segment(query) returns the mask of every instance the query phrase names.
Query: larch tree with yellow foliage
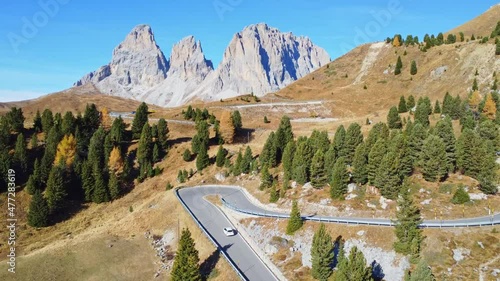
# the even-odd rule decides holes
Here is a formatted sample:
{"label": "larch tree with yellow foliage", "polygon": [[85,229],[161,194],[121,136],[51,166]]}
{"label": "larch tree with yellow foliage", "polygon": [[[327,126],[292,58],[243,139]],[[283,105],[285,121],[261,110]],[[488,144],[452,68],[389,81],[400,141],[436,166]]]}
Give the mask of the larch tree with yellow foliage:
{"label": "larch tree with yellow foliage", "polygon": [[59,143],[57,147],[57,151],[54,163],[54,165],[57,165],[63,158],[66,168],[72,167],[71,166],[75,158],[76,152],[76,140],[72,134],[68,135],[65,135],[61,141]]}
{"label": "larch tree with yellow foliage", "polygon": [[220,129],[221,136],[225,143],[229,144],[233,143],[234,138],[235,134],[235,125],[233,124],[233,120],[230,112],[228,111],[224,111],[221,116]]}
{"label": "larch tree with yellow foliage", "polygon": [[108,109],[104,107],[100,112],[101,114],[101,122],[102,126],[106,129],[108,129],[110,128],[112,123],[110,118]]}
{"label": "larch tree with yellow foliage", "polygon": [[397,36],[394,36],[393,41],[393,45],[394,47],[398,47],[401,46],[400,36],[399,35],[395,35]]}
{"label": "larch tree with yellow foliage", "polygon": [[473,92],[469,98],[469,104],[472,110],[477,111],[479,105],[482,99],[480,94],[477,90]]}
{"label": "larch tree with yellow foliage", "polygon": [[483,109],[483,113],[488,119],[493,120],[495,119],[497,110],[495,102],[493,99],[491,94],[488,94],[486,98],[485,104]]}
{"label": "larch tree with yellow foliage", "polygon": [[124,162],[123,157],[122,159],[121,153],[119,147],[115,146],[112,150],[109,157],[109,163],[108,161],[109,170],[114,172],[115,174],[119,174],[123,172]]}

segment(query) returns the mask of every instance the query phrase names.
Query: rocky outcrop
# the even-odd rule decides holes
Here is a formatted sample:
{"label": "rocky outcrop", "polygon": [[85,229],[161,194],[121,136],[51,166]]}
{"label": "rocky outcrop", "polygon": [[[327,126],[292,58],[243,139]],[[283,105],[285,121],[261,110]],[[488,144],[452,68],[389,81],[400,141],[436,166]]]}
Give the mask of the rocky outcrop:
{"label": "rocky outcrop", "polygon": [[162,52],[156,43],[153,33],[150,27],[146,25],[138,25],[126,36],[125,40],[114,49],[111,62],[107,65],[103,66],[96,71],[86,75],[80,80],[75,83],[76,87],[90,82],[96,85],[99,90],[104,93],[129,98],[139,99],[142,93],[164,81],[167,76],[169,65]]}
{"label": "rocky outcrop", "polygon": [[205,58],[200,42],[190,35],[174,45],[168,62],[157,45],[151,28],[146,25],[137,25],[115,49],[110,63],[86,75],[76,82],[75,86],[92,83],[103,93],[139,100],[162,106],[179,106],[194,99],[211,100],[231,97],[252,92],[259,96],[279,90],[294,81],[306,75],[330,61],[328,54],[323,49],[315,46],[308,37],[298,37],[290,33],[283,33],[264,24],[249,25],[234,36],[226,50],[222,61],[215,71],[212,62]]}
{"label": "rocky outcrop", "polygon": [[298,37],[289,32],[284,33],[263,23],[248,26],[241,32],[234,35],[224,54],[221,64],[202,84],[198,90],[192,94],[190,98],[199,98],[205,100],[216,100],[253,92],[258,97],[278,90],[331,61],[325,50],[314,45],[308,37]]}

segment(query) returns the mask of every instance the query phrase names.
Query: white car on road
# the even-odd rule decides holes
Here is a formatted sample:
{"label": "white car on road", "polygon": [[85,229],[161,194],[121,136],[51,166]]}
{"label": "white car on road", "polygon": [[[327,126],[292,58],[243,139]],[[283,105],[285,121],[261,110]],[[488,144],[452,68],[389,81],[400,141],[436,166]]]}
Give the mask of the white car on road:
{"label": "white car on road", "polygon": [[224,234],[227,236],[232,236],[236,235],[236,233],[235,229],[234,229],[231,227],[225,227],[224,229],[223,227]]}

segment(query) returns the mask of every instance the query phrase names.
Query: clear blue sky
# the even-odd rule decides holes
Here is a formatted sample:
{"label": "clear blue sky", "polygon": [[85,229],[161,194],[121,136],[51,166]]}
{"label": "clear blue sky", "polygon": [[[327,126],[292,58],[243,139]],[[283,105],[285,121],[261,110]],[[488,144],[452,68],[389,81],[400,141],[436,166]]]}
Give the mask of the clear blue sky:
{"label": "clear blue sky", "polygon": [[[0,12],[0,102],[25,99],[68,88],[83,75],[109,62],[113,49],[135,25],[145,23],[152,26],[157,42],[168,58],[173,44],[188,35],[193,35],[201,42],[207,58],[218,64],[233,34],[250,24],[264,22],[283,31],[291,31],[297,35],[307,35],[318,45],[326,49],[333,60],[357,44],[369,41],[379,41],[396,33],[418,35],[421,39],[425,33],[436,33],[446,31],[467,21],[482,13],[500,0],[464,1],[438,0],[385,0],[381,1],[365,0],[340,1],[324,0],[186,0],[100,1],[94,0],[17,0],[13,1],[2,1]],[[390,20],[376,21],[374,14],[390,14]],[[389,5],[395,5],[395,9],[390,9]]]}

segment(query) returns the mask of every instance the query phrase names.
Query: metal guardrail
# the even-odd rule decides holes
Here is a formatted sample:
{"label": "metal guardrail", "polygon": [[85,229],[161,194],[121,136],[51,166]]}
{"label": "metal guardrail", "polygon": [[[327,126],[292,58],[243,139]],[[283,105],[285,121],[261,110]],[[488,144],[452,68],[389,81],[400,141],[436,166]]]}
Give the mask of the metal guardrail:
{"label": "metal guardrail", "polygon": [[214,245],[222,254],[229,263],[230,265],[233,269],[238,275],[241,279],[246,281],[248,280],[230,257],[226,254],[221,246],[212,236],[196,217],[185,203],[181,197],[180,196],[178,192],[179,189],[175,189],[175,194],[177,198],[181,203],[184,208],[190,215],[198,226],[205,234]]}
{"label": "metal guardrail", "polygon": [[[457,222],[449,221],[430,221],[424,222],[418,226],[424,228],[446,228],[469,227],[476,227],[497,225],[500,224],[500,218],[495,218],[492,215],[490,221],[465,222],[455,221]],[[336,218],[316,217],[304,216],[301,218],[305,220],[332,223],[338,223],[360,225],[383,226],[393,226],[396,224],[390,220],[380,221],[358,220],[354,219]],[[285,214],[267,213],[255,212],[238,208],[229,203],[223,198],[221,198],[222,204],[227,207],[235,211],[246,214],[262,217],[281,218],[285,219],[290,217]]]}

